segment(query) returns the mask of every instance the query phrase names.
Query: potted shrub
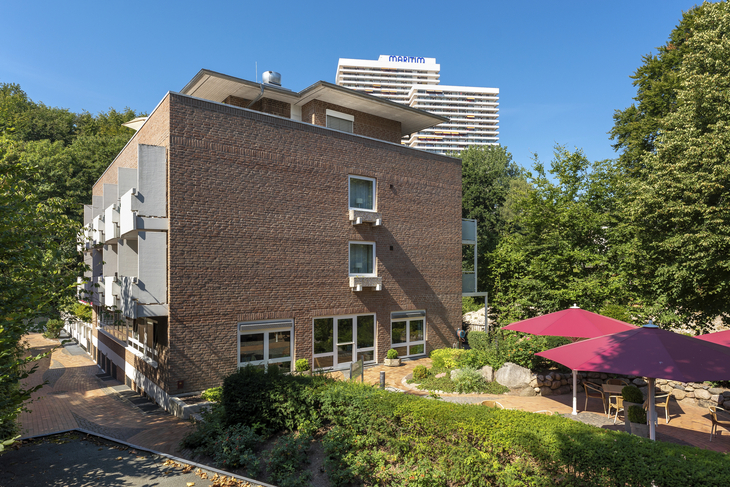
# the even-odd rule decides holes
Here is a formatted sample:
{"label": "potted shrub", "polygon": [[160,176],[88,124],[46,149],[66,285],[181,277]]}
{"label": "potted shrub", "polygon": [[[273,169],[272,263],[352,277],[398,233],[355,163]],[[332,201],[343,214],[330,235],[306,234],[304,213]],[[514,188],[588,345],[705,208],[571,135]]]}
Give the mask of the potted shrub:
{"label": "potted shrub", "polygon": [[643,409],[643,400],[644,402],[643,394],[639,388],[633,385],[629,385],[622,388],[623,407],[626,421],[625,422],[625,431],[630,433],[630,427],[628,417],[629,408],[633,406],[638,406]]}
{"label": "potted shrub", "polygon": [[401,360],[402,359],[398,358],[398,354],[396,350],[392,349],[389,349],[386,355],[386,358],[384,362],[385,365],[390,367],[399,366],[401,365]]}
{"label": "potted shrub", "polygon": [[310,372],[310,366],[308,360],[309,359],[303,358],[295,361],[295,370],[301,374],[306,374],[304,373]]}
{"label": "potted shrub", "polygon": [[641,405],[631,405],[628,409],[627,415],[628,423],[630,426],[631,434],[642,437],[647,438],[649,437],[649,426],[647,423],[647,416],[645,411]]}

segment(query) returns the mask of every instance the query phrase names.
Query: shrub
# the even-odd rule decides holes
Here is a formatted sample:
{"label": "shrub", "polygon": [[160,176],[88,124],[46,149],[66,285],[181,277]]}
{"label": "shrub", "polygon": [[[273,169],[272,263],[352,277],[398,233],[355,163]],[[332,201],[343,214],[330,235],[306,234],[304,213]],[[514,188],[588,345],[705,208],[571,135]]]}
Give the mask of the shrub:
{"label": "shrub", "polygon": [[412,374],[413,374],[413,379],[420,380],[427,378],[429,376],[429,372],[428,368],[422,365],[417,365],[419,366],[414,367]]}
{"label": "shrub", "polygon": [[634,385],[627,385],[622,390],[622,397],[624,401],[638,404],[642,404],[644,399],[643,394],[639,388]]}
{"label": "shrub", "polygon": [[635,423],[646,424],[647,420],[647,416],[645,411],[642,406],[633,405],[628,408],[627,418],[629,422]]}
{"label": "shrub", "polygon": [[387,351],[386,358],[391,360],[396,359],[398,358],[398,354],[396,350],[395,349],[391,349]]}
{"label": "shrub", "polygon": [[475,331],[470,331],[468,334],[468,341],[470,346],[472,350],[483,351],[483,352],[488,351],[492,349],[492,340],[489,334],[485,332]]}
{"label": "shrub", "polygon": [[607,304],[601,308],[598,312],[599,314],[622,321],[627,323],[631,323],[631,316],[626,307],[620,305],[614,304]]}
{"label": "shrub", "polygon": [[295,361],[295,370],[298,372],[305,372],[311,369],[310,368],[310,367],[308,359],[304,358],[302,358]]}
{"label": "shrub", "polygon": [[204,391],[201,396],[203,400],[213,402],[220,402],[222,395],[222,387],[216,387],[214,388],[210,388]]}
{"label": "shrub", "polygon": [[477,392],[486,385],[483,377],[477,369],[469,367],[464,367],[455,371],[452,380],[454,382],[455,390],[460,393],[466,393]]}
{"label": "shrub", "polygon": [[78,302],[73,305],[72,309],[72,313],[77,317],[84,322],[90,323],[92,320],[92,307]]}
{"label": "shrub", "polygon": [[233,425],[224,430],[216,439],[213,445],[214,453],[213,457],[217,465],[223,468],[245,468],[249,476],[256,477],[259,472],[259,462],[254,451],[262,439],[253,429],[243,425]]}
{"label": "shrub", "polygon": [[57,319],[51,319],[47,321],[44,333],[43,332],[44,337],[51,339],[59,338],[60,333],[64,326],[64,321]]}
{"label": "shrub", "polygon": [[311,436],[300,434],[286,434],[279,438],[270,452],[268,456],[267,469],[270,476],[270,481],[279,487],[302,487],[310,485],[311,477],[311,472],[304,470],[303,466],[309,462],[307,454],[310,447],[312,440]]}
{"label": "shrub", "polygon": [[462,297],[462,315],[471,312],[477,311],[484,307],[484,305],[476,302],[475,297],[470,297]]}
{"label": "shrub", "polygon": [[467,350],[459,349],[446,348],[442,349],[433,350],[430,355],[432,362],[432,366],[437,369],[444,369],[442,368],[452,369],[458,367],[460,358],[466,354]]}
{"label": "shrub", "polygon": [[183,449],[191,449],[195,455],[206,455],[212,458],[215,454],[214,447],[214,442],[223,431],[225,427],[225,413],[223,408],[218,404],[214,404],[210,410],[201,410],[202,421],[196,423],[196,428],[185,436],[179,445]]}

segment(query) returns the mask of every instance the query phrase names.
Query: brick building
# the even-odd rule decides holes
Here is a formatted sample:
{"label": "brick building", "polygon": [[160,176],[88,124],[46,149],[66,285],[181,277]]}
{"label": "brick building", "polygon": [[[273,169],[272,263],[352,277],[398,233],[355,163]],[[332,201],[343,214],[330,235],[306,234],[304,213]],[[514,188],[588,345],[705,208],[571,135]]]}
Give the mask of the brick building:
{"label": "brick building", "polygon": [[315,368],[341,368],[362,357],[366,363],[381,362],[391,347],[403,357],[423,356],[433,349],[451,346],[461,322],[461,161],[403,146],[400,137],[443,122],[445,118],[321,81],[297,93],[271,83],[254,83],[202,69],[180,93],[168,92],[149,117],[130,125],[139,130],[96,183],[80,247],[90,268],[88,285],[94,310],[93,328],[73,332],[104,369],[168,407],[169,397],[215,386],[241,365],[276,365],[290,371],[296,359],[307,358]]}

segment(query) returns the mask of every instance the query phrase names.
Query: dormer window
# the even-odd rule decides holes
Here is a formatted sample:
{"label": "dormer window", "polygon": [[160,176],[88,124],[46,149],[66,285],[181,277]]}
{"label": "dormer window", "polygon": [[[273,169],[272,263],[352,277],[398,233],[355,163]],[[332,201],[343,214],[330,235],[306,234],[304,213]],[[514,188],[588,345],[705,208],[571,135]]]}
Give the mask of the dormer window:
{"label": "dormer window", "polygon": [[343,132],[353,133],[354,116],[328,109],[326,111],[326,127]]}
{"label": "dormer window", "polygon": [[359,176],[349,176],[349,209],[371,211],[375,211],[375,195],[376,179]]}

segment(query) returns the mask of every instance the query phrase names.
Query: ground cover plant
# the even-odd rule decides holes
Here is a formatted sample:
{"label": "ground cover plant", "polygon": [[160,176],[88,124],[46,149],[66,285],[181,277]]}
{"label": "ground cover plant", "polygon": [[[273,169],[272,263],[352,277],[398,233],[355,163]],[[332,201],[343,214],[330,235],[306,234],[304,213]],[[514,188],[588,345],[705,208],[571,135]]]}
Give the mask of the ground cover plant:
{"label": "ground cover plant", "polygon": [[[390,392],[359,383],[266,372],[257,369],[238,373],[224,385],[222,401],[186,440],[188,447],[225,434],[230,413],[222,404],[235,409],[242,406],[236,398],[247,394],[246,410],[262,410],[274,399],[288,401],[288,406],[274,409],[266,415],[243,416],[247,432],[263,431],[261,435],[276,438],[271,449],[254,452],[269,474],[264,480],[278,485],[307,485],[307,465],[303,455],[309,441],[321,445],[325,455],[324,466],[330,486],[387,485],[420,486],[430,485],[513,486],[625,485],[644,486],[726,485],[730,479],[730,464],[724,454],[691,447],[647,440],[621,432],[599,429],[567,418],[453,403]],[[271,379],[268,389],[250,394],[260,386],[257,379]],[[300,400],[309,411],[306,415],[298,413]],[[235,400],[226,399],[226,394],[232,394]]]}

